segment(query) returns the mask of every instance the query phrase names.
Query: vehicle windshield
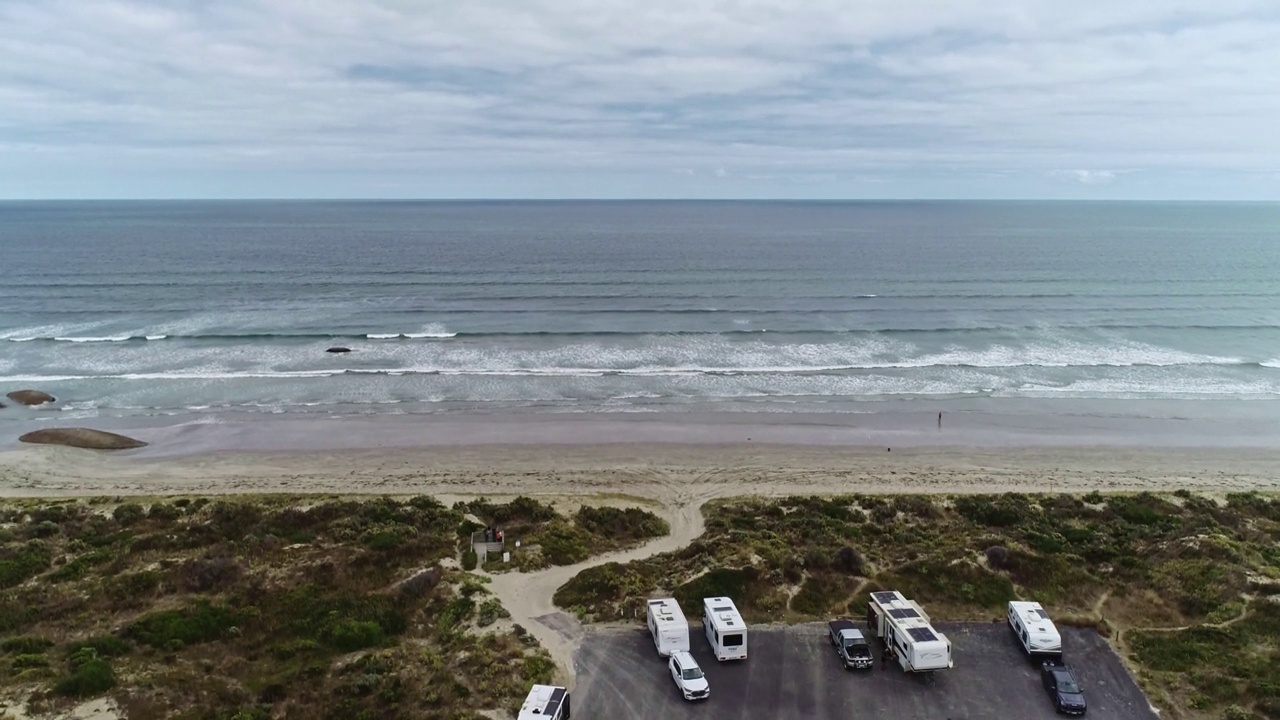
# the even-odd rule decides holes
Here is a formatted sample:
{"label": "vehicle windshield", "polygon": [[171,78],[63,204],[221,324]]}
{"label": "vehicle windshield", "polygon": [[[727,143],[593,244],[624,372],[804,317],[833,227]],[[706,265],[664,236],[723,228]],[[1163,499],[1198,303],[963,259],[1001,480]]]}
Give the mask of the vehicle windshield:
{"label": "vehicle windshield", "polygon": [[1080,694],[1081,692],[1080,688],[1070,676],[1064,675],[1058,675],[1058,689],[1061,693],[1068,694]]}
{"label": "vehicle windshield", "polygon": [[682,669],[682,678],[686,680],[703,679],[703,671],[696,667]]}

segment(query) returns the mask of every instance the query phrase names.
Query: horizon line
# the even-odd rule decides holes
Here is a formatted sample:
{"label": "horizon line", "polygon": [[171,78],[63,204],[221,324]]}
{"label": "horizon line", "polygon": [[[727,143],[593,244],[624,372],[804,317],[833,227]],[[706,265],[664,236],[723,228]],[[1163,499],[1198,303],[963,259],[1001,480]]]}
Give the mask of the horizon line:
{"label": "horizon line", "polygon": [[588,202],[609,203],[642,203],[649,202],[672,203],[858,203],[1082,203],[1105,204],[1143,203],[1263,204],[1280,204],[1280,199],[1136,198],[1088,198],[1070,197],[1048,198],[962,198],[901,197],[871,198],[700,198],[590,197],[539,198],[529,197],[432,197],[410,198],[386,197],[230,197],[138,197],[116,198],[0,198],[0,203],[62,203],[195,202],[373,202],[396,203],[488,203],[507,202],[530,203]]}

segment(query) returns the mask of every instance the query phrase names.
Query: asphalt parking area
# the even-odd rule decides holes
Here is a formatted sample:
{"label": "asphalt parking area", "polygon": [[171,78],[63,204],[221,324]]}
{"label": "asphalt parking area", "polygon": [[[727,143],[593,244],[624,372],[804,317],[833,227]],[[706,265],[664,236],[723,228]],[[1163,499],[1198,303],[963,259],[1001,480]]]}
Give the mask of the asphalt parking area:
{"label": "asphalt parking area", "polygon": [[[893,666],[881,670],[877,656],[877,667],[868,671],[844,671],[826,635],[825,623],[751,629],[748,661],[720,664],[714,660],[698,625],[691,626],[693,653],[706,674],[712,692],[708,701],[693,703],[682,700],[646,629],[588,633],[576,657],[577,680],[573,693],[575,715],[625,720],[696,718],[703,720],[776,720],[780,718],[847,720],[852,717],[891,720],[1051,720],[1057,716],[1040,684],[1038,668],[1026,659],[1003,623],[936,625],[952,639],[955,668],[936,673],[931,684],[923,676],[909,675]],[[1076,669],[1084,688],[1091,720],[1158,720],[1144,696],[1109,645],[1093,631],[1063,627],[1068,663]]]}

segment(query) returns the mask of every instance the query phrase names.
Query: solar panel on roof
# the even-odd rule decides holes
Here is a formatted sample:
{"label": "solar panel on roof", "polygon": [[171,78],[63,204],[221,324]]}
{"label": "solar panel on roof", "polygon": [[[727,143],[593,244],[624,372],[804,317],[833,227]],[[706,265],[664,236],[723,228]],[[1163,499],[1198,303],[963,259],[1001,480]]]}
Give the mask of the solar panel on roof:
{"label": "solar panel on roof", "polygon": [[918,642],[928,642],[937,640],[936,635],[928,628],[909,628],[907,631],[912,638],[914,640]]}
{"label": "solar panel on roof", "polygon": [[880,603],[886,603],[894,601],[896,599],[897,595],[896,591],[880,591],[871,593],[871,597]]}
{"label": "solar panel on roof", "polygon": [[566,691],[562,688],[557,688],[552,694],[550,699],[545,708],[543,714],[549,717],[554,717],[563,700]]}
{"label": "solar panel on roof", "polygon": [[900,619],[920,617],[919,613],[913,609],[890,609],[889,613],[892,617]]}

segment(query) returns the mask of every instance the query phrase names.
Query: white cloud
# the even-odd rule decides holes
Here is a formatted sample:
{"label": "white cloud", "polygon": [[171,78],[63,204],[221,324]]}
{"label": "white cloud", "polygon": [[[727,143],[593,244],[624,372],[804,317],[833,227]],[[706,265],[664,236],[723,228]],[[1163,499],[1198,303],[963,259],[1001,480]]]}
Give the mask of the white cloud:
{"label": "white cloud", "polygon": [[[831,188],[901,178],[980,177],[1018,194],[1026,177],[1066,177],[1082,185],[1126,187],[1108,170],[1057,172],[1062,167],[1133,168],[1148,178],[1193,173],[1257,184],[1280,160],[1280,7],[1270,0],[1195,1],[1059,0],[659,0],[595,3],[584,0],[463,0],[426,4],[404,0],[227,0],[223,2],[10,0],[0,3],[0,195],[15,194],[36,175],[62,185],[119,187],[112,174],[154,179],[179,170],[247,179],[283,172],[316,174],[358,192],[360,178],[396,173],[395,185],[412,192],[415,176],[431,187],[460,175],[523,179],[575,195],[599,186],[591,177],[627,175],[660,191],[672,168],[734,168],[737,177],[771,178],[759,192],[828,177]],[[687,176],[691,194],[723,170]]]}
{"label": "white cloud", "polygon": [[1107,185],[1115,181],[1117,174],[1114,172],[1106,170],[1096,170],[1076,169],[1057,173],[1060,176],[1066,177],[1082,185]]}

